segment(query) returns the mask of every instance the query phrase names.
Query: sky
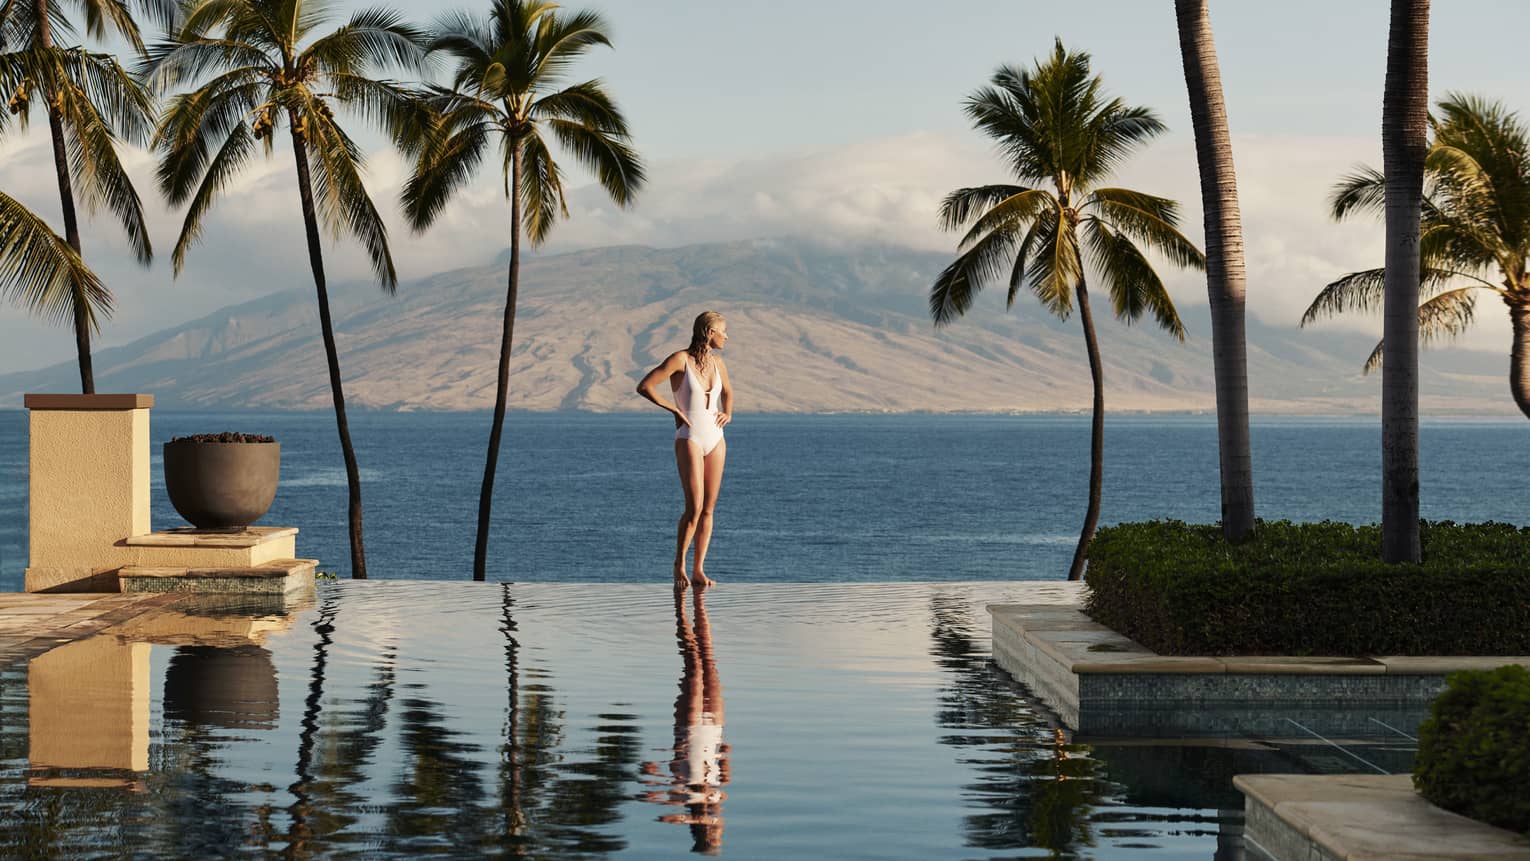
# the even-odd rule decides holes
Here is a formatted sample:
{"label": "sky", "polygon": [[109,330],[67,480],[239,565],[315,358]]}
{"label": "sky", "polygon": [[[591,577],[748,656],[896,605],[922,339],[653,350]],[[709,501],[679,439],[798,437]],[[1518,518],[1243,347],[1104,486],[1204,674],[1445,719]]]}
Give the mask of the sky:
{"label": "sky", "polygon": [[[896,0],[778,0],[768,3],[691,0],[609,0],[568,6],[601,10],[609,22],[615,47],[594,52],[571,73],[571,79],[602,78],[629,118],[636,146],[650,165],[650,181],[630,210],[617,210],[577,171],[571,219],[557,226],[545,253],[628,242],[660,246],[783,235],[807,235],[845,243],[880,242],[951,253],[956,237],[938,231],[935,215],[941,197],[955,187],[1008,180],[985,139],[969,127],[961,103],[1002,64],[1030,64],[1060,37],[1068,47],[1088,51],[1109,92],[1156,112],[1170,129],[1123,167],[1119,183],[1181,201],[1186,234],[1202,237],[1198,181],[1172,5],[1168,0],[1094,0],[1088,3],[971,0],[942,4]],[[1388,17],[1386,0],[1211,0],[1211,11],[1236,159],[1248,259],[1248,311],[1265,322],[1293,325],[1318,288],[1346,272],[1381,265],[1382,228],[1368,219],[1336,226],[1326,215],[1325,198],[1334,181],[1358,163],[1380,164],[1379,132]],[[119,229],[104,212],[83,226],[86,257],[116,293],[119,308],[97,341],[113,346],[276,290],[311,288],[290,151],[279,146],[270,161],[260,159],[216,206],[179,279],[168,261],[182,217],[158,199],[150,154],[127,148],[123,158],[149,208],[157,259],[148,269],[134,263]],[[428,233],[415,235],[400,220],[395,202],[408,168],[376,134],[358,133],[368,149],[368,186],[389,219],[394,258],[404,279],[491,261],[508,243],[508,210],[498,169],[485,169]],[[1530,68],[1521,61],[1523,33],[1530,29],[1530,3],[1503,0],[1436,0],[1431,17],[1430,74],[1433,98],[1460,90],[1502,100],[1513,110],[1530,109]],[[45,123],[0,141],[0,186],[61,227]],[[22,370],[73,356],[71,332],[0,307],[0,370]],[[1509,329],[1495,302],[1484,302],[1464,347],[1506,351]],[[370,277],[354,242],[326,242],[326,264],[332,282]],[[1190,273],[1164,273],[1176,302],[1186,307],[1206,303],[1204,279]],[[445,4],[413,0],[392,5],[418,22],[428,23]],[[1380,333],[1380,319],[1361,317],[1326,325]],[[339,3],[341,16],[366,4]],[[1042,313],[1017,303],[1015,313]]]}

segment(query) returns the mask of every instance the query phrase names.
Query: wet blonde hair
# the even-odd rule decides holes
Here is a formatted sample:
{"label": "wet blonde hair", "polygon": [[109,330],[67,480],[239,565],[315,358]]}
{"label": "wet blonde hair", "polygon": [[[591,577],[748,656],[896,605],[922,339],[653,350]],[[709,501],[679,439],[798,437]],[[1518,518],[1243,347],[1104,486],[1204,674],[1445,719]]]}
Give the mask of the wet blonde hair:
{"label": "wet blonde hair", "polygon": [[711,335],[724,320],[723,314],[713,311],[706,311],[697,316],[693,325],[693,335],[687,351],[699,367],[703,364],[703,360],[710,352],[709,343]]}

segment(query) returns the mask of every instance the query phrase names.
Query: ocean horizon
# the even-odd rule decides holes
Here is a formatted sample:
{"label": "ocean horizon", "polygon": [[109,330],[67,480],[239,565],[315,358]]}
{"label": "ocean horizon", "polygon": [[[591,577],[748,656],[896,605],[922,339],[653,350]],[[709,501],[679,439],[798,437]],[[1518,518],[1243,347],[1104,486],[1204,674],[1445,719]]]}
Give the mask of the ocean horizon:
{"label": "ocean horizon", "polygon": [[[879,582],[1049,580],[1064,578],[1082,518],[1088,477],[1088,414],[743,414],[728,428],[728,460],[707,569],[722,582]],[[497,482],[488,572],[491,581],[667,583],[681,501],[667,415],[649,413],[513,413],[508,417]],[[350,416],[362,477],[369,574],[376,579],[468,580],[488,424],[487,412],[358,411]],[[159,446],[174,436],[229,430],[273,435],[283,444],[281,488],[262,524],[299,527],[298,555],[320,559],[320,569],[349,577],[345,477],[331,411],[189,411],[156,408],[151,417],[153,528],[184,525],[165,497]],[[1258,514],[1261,518],[1375,523],[1380,513],[1379,421],[1376,417],[1256,415],[1251,421]],[[1211,523],[1220,516],[1214,415],[1117,413],[1106,416],[1105,486],[1100,525],[1159,517]],[[1521,478],[1530,472],[1530,425],[1520,418],[1430,417],[1421,422],[1422,514],[1431,520],[1526,522]],[[20,590],[26,562],[27,472],[26,412],[0,410],[0,590]]]}

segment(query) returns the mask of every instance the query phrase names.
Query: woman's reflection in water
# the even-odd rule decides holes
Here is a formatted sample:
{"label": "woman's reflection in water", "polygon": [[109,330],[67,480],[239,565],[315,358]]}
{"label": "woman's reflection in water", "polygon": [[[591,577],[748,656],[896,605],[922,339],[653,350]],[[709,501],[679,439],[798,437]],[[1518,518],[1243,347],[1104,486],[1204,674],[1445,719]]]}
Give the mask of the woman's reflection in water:
{"label": "woman's reflection in water", "polygon": [[644,762],[645,783],[658,788],[643,795],[647,801],[684,808],[684,812],[661,815],[658,821],[688,825],[693,839],[692,852],[720,856],[723,831],[722,804],[727,795],[721,788],[731,781],[728,762],[729,746],[723,743],[724,709],[721,684],[714,655],[711,631],[704,602],[704,590],[694,590],[694,627],[685,614],[685,592],[675,590],[676,633],[684,666],[675,707],[673,758],[669,762],[669,779],[665,781],[659,762]]}

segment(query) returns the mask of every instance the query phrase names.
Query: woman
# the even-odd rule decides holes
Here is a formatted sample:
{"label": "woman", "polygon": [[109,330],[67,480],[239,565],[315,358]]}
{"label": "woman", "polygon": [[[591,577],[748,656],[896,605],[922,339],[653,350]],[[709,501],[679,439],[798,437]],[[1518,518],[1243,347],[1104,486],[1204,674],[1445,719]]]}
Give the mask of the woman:
{"label": "woman", "polygon": [[[675,588],[683,590],[689,583],[701,590],[715,583],[704,572],[704,561],[713,527],[713,515],[723,473],[726,451],[723,429],[731,420],[733,395],[726,367],[718,353],[727,342],[726,322],[720,313],[709,311],[697,316],[688,349],[671,354],[639,382],[636,392],[675,416],[676,428],[674,447],[685,503],[684,513],[679,522],[673,571]],[[668,377],[675,404],[666,403],[656,392],[659,380]],[[685,557],[694,538],[693,570],[688,582],[685,574]]]}

